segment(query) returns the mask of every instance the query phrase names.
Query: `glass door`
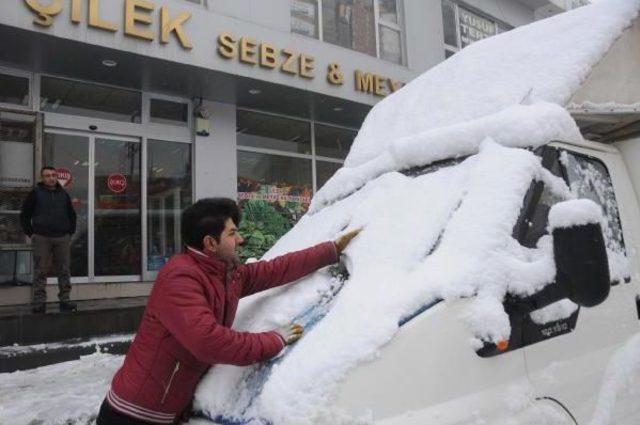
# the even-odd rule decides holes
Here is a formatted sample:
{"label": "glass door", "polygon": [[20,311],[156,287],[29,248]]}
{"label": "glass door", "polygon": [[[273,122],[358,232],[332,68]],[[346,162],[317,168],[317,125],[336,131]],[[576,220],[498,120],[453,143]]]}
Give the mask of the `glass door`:
{"label": "glass door", "polygon": [[141,144],[139,139],[58,131],[51,130],[46,132],[43,153],[43,163],[57,168],[60,182],[70,195],[78,217],[77,231],[72,239],[71,251],[71,273],[75,282],[139,281],[141,276],[142,207],[141,202]]}
{"label": "glass door", "polygon": [[93,175],[94,188],[93,217],[94,239],[94,274],[101,281],[110,280],[106,277],[127,277],[138,280],[141,274],[141,237],[142,233],[141,218],[141,144],[137,141],[115,138],[105,138],[95,137],[94,142],[95,157]]}

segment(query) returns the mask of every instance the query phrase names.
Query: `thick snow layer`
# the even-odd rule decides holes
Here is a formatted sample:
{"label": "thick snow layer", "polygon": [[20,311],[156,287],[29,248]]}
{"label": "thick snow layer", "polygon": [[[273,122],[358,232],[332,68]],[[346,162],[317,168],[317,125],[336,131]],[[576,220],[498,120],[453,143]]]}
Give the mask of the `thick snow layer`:
{"label": "thick snow layer", "polygon": [[501,145],[515,147],[537,147],[545,144],[552,140],[581,141],[580,131],[568,112],[558,105],[547,103],[538,103],[533,105],[515,105],[494,114],[448,127],[434,129],[399,139],[391,143],[388,151],[376,158],[361,165],[341,168],[313,198],[310,210],[313,213],[328,204],[344,197],[356,190],[372,179],[386,172],[424,165],[441,160],[471,155],[477,153],[481,142],[488,136]]}
{"label": "thick snow layer", "polygon": [[580,8],[474,43],[408,84],[396,93],[377,104],[368,115],[345,162],[345,166],[352,167],[363,164],[384,154],[396,140],[432,130],[470,121],[499,112],[514,105],[542,101],[565,105],[587,76],[591,69],[604,55],[608,49],[629,25],[638,12],[640,0],[609,0]]}
{"label": "thick snow layer", "polygon": [[551,229],[562,228],[568,228],[581,225],[602,223],[604,228],[604,220],[601,207],[593,201],[588,199],[575,199],[559,203],[554,205],[549,212],[549,226]]}
{"label": "thick snow layer", "polygon": [[[334,299],[325,317],[309,330],[306,336],[270,367],[242,368],[216,365],[203,381],[196,395],[196,406],[217,415],[265,418],[278,424],[318,422],[330,404],[341,379],[357,364],[375,357],[381,347],[393,337],[401,320],[424,305],[438,299],[453,300],[462,297],[475,297],[463,318],[473,336],[486,341],[496,342],[509,338],[509,321],[501,302],[506,293],[528,295],[552,281],[555,273],[550,236],[542,237],[537,249],[525,249],[512,238],[513,227],[520,211],[523,197],[533,179],[544,181],[560,200],[571,197],[568,186],[542,168],[539,158],[529,151],[503,147],[487,139],[481,146],[479,153],[457,164],[412,178],[392,171],[368,183],[356,193],[304,218],[268,254],[272,256],[335,237],[346,228],[364,227],[363,231],[347,250],[348,281]],[[337,283],[324,271],[297,284],[264,294],[241,306],[237,324],[242,329],[263,330],[304,317],[304,312],[330,294]]]}
{"label": "thick snow layer", "polygon": [[0,374],[0,424],[29,425],[35,424],[54,425],[86,424],[97,415],[99,407],[107,392],[113,375],[122,364],[124,356],[97,353],[83,357],[79,360],[67,362],[25,371]]}

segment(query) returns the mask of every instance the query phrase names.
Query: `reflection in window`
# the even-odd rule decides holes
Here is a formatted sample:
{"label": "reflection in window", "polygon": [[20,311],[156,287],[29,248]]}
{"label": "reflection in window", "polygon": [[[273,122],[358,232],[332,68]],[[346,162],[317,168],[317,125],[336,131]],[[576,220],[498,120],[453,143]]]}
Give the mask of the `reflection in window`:
{"label": "reflection in window", "polygon": [[346,158],[357,133],[356,131],[342,128],[318,124],[315,124],[315,131],[316,154],[320,156],[342,159]]}
{"label": "reflection in window", "polygon": [[243,213],[243,219],[240,230],[246,241],[240,252],[242,259],[261,256],[302,217],[307,210],[312,196],[312,179],[311,160],[243,151],[241,149],[238,153],[238,175],[237,186],[239,203]]}
{"label": "reflection in window", "polygon": [[141,96],[139,92],[95,84],[49,77],[41,77],[41,95],[40,104],[41,110],[45,111],[84,116],[103,119],[135,123],[140,123],[141,117]]}
{"label": "reflection in window", "polygon": [[444,40],[445,44],[454,47],[458,48],[458,41],[456,24],[456,18],[455,5],[451,1],[447,0],[443,0],[442,5],[443,24],[444,34]]}
{"label": "reflection in window", "polygon": [[242,110],[238,110],[237,115],[237,146],[253,147],[306,154],[311,154],[311,146],[310,125],[308,122]]}
{"label": "reflection in window", "polygon": [[303,35],[314,38],[319,38],[318,29],[318,11],[317,0],[292,0],[291,5],[291,31]]}
{"label": "reflection in window", "polygon": [[171,256],[181,250],[181,234],[180,219],[181,211],[192,203],[191,178],[191,145],[183,143],[149,140],[147,146],[147,211],[148,235],[147,239],[148,265],[147,269],[151,271],[158,270],[166,263]]}
{"label": "reflection in window", "polygon": [[403,61],[402,56],[402,48],[401,35],[399,31],[390,28],[386,26],[380,25],[380,56],[381,58],[393,63],[402,64]]}
{"label": "reflection in window", "polygon": [[317,187],[318,191],[342,166],[341,163],[328,162],[322,161],[317,161],[316,164]]}
{"label": "reflection in window", "polygon": [[373,4],[373,0],[324,0],[322,3],[324,41],[371,55],[376,57],[376,47],[375,22]]}
{"label": "reflection in window", "polygon": [[150,121],[155,123],[186,126],[188,122],[188,104],[184,103],[158,99],[150,99]]}
{"label": "reflection in window", "polygon": [[29,78],[5,74],[0,74],[0,103],[4,103],[16,105],[21,105],[25,106],[29,105]]}

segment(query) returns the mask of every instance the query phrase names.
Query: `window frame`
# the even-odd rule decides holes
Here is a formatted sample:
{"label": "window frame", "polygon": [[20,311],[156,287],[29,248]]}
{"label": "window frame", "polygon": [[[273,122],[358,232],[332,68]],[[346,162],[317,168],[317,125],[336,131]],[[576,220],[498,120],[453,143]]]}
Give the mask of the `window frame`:
{"label": "window frame", "polygon": [[[389,63],[401,66],[406,67],[408,62],[407,57],[404,11],[404,0],[396,0],[396,11],[398,18],[398,23],[393,23],[380,19],[379,6],[379,0],[371,0],[373,3],[375,34],[376,53],[375,57]],[[381,25],[395,31],[400,33],[401,64],[381,58],[380,27]],[[323,13],[323,0],[315,0],[317,11],[317,15],[318,37],[310,37],[298,32],[293,31],[291,23],[291,11],[292,9],[291,2],[289,3],[290,33],[299,36],[316,39],[322,42],[326,42],[324,39],[324,33],[323,24],[324,20]],[[367,53],[357,50],[331,43],[334,46],[347,49],[356,52],[372,56]]]}
{"label": "window frame", "polygon": [[25,78],[28,80],[28,101],[27,105],[25,105],[10,103],[0,102],[0,108],[7,109],[19,110],[24,111],[33,111],[36,103],[34,96],[36,91],[34,87],[34,74],[31,72],[17,70],[0,66],[0,74],[3,74],[16,77]]}

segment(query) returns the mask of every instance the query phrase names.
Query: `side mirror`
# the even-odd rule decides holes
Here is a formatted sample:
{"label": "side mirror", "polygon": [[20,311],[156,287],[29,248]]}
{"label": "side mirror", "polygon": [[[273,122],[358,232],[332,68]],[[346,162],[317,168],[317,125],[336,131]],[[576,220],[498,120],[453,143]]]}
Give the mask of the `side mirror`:
{"label": "side mirror", "polygon": [[591,307],[602,303],[608,296],[611,284],[610,280],[608,258],[601,226],[602,213],[600,207],[592,201],[584,199],[559,202],[549,210],[549,226],[553,239],[553,247],[556,270],[555,282],[548,285],[537,293],[511,304],[509,309],[527,313],[539,309],[566,298],[582,307]]}
{"label": "side mirror", "polygon": [[587,307],[595,306],[603,302],[608,296],[610,289],[610,278],[607,253],[600,223],[588,223],[582,225],[566,228],[557,228],[553,230],[553,236],[554,254],[556,266],[556,282],[566,290],[568,299],[580,306]]}

